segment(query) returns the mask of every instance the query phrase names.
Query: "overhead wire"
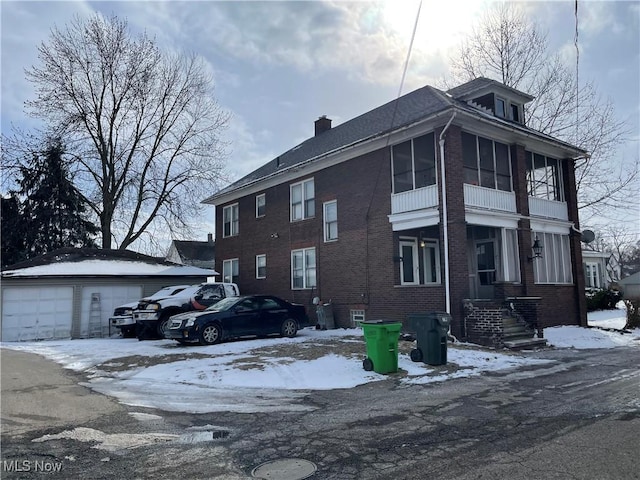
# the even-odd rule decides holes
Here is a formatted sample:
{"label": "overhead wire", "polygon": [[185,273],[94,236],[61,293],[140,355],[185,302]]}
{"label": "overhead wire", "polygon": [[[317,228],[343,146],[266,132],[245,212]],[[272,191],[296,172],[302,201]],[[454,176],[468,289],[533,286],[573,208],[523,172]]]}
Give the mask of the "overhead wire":
{"label": "overhead wire", "polygon": [[574,14],[575,20],[575,30],[574,43],[576,51],[576,122],[575,145],[578,146],[579,134],[579,56],[580,56],[578,40],[579,40],[578,8],[578,0],[575,0]]}
{"label": "overhead wire", "polygon": [[[403,68],[400,85],[395,99],[393,112],[385,145],[385,150],[389,147],[392,128],[393,128],[397,114],[398,104],[403,90],[410,59],[417,30],[423,1],[420,0],[416,14],[410,41],[407,52]],[[382,170],[382,162],[378,169],[373,189],[370,197],[365,216],[366,239],[365,246],[365,294],[368,298],[369,292],[369,220],[370,212],[375,194],[377,190]]]}

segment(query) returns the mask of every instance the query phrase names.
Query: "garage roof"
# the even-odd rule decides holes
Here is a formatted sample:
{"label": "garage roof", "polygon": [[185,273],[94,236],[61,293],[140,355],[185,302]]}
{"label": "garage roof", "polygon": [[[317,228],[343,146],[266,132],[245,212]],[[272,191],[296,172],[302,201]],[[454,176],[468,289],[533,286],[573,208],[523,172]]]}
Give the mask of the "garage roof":
{"label": "garage roof", "polygon": [[2,278],[29,277],[68,277],[81,276],[88,277],[131,276],[139,277],[158,276],[185,276],[202,277],[218,275],[216,270],[182,265],[167,261],[162,258],[157,258],[126,250],[82,249],[67,248],[55,251],[36,258],[7,267],[2,272]]}

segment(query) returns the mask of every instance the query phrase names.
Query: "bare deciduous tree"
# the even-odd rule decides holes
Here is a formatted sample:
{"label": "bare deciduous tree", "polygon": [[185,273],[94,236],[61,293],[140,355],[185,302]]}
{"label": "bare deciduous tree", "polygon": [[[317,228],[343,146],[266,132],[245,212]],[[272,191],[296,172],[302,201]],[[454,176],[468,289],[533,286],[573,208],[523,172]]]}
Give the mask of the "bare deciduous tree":
{"label": "bare deciduous tree", "polygon": [[213,96],[213,82],[202,61],[195,56],[162,52],[146,34],[135,36],[130,32],[127,22],[116,17],[107,18],[97,15],[87,19],[77,17],[63,29],[53,28],[48,41],[38,47],[40,64],[27,70],[27,79],[36,87],[37,97],[26,103],[30,113],[42,119],[55,134],[62,137],[76,157],[75,183],[87,198],[100,223],[103,248],[111,248],[113,239],[123,249],[140,238],[152,223],[161,223],[167,231],[188,230],[190,222],[201,210],[201,200],[210,193],[222,173],[224,152],[219,133],[227,124],[228,116],[218,105]]}
{"label": "bare deciduous tree", "polygon": [[546,34],[511,3],[498,3],[487,12],[460,47],[456,57],[451,59],[452,81],[458,84],[482,76],[495,79],[509,86],[533,95],[536,99],[527,105],[525,114],[530,127],[573,144],[589,152],[591,157],[577,162],[576,180],[582,219],[587,221],[594,216],[612,215],[612,207],[627,203],[638,189],[638,159],[621,159],[616,156],[619,145],[625,141],[625,123],[616,117],[614,106],[610,101],[602,99],[591,82],[578,86],[575,72],[564,63],[558,54],[550,54]]}

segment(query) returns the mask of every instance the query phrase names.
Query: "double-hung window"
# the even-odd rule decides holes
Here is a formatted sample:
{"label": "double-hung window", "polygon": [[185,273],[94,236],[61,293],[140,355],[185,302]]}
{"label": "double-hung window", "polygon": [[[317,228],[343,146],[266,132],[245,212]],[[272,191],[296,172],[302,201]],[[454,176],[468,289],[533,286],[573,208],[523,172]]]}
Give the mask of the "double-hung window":
{"label": "double-hung window", "polygon": [[324,214],[324,241],[327,242],[334,241],[338,239],[338,229],[337,206],[337,200],[332,200],[334,201],[325,202],[323,206]]}
{"label": "double-hung window", "polygon": [[433,132],[396,145],[392,146],[393,193],[400,193],[436,184],[436,172],[435,139]]}
{"label": "double-hung window", "polygon": [[236,202],[236,204],[230,205],[223,208],[223,237],[228,237],[235,236],[239,234],[239,206]]}
{"label": "double-hung window", "polygon": [[223,260],[223,282],[238,283],[239,277],[239,259],[236,258],[234,259]]}
{"label": "double-hung window", "polygon": [[290,217],[291,221],[296,221],[314,217],[315,215],[315,203],[314,178],[290,185]]}
{"label": "double-hung window", "polygon": [[266,264],[267,258],[266,254],[259,254],[261,255],[256,255],[256,278],[258,279],[262,279],[266,278]]}
{"label": "double-hung window", "polygon": [[591,288],[600,288],[601,286],[600,277],[601,279],[599,264],[594,262],[585,263],[585,271],[586,287]]}
{"label": "double-hung window", "polygon": [[463,170],[465,183],[505,191],[512,191],[512,182],[510,154],[508,145],[495,141],[464,132],[462,132]]}
{"label": "double-hung window", "polygon": [[259,218],[265,216],[266,212],[266,195],[264,194],[260,194],[255,197],[256,201],[256,218]]}
{"label": "double-hung window", "polygon": [[316,255],[315,248],[305,248],[291,251],[291,261],[292,289],[308,289],[316,287]]}

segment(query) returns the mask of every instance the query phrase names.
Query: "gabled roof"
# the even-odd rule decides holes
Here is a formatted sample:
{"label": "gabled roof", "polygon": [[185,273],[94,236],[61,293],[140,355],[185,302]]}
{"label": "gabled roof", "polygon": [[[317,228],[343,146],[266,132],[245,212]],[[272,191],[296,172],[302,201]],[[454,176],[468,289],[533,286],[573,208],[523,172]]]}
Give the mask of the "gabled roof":
{"label": "gabled roof", "polygon": [[213,240],[207,241],[199,241],[173,240],[171,245],[167,254],[167,259],[176,261],[182,264],[203,268],[209,268],[213,269],[215,266],[215,244]]}
{"label": "gabled roof", "polygon": [[175,248],[182,259],[185,260],[209,261],[213,262],[215,255],[215,243],[206,241],[173,240],[172,243]]}
{"label": "gabled roof", "polygon": [[208,198],[203,203],[210,203],[218,196],[229,192],[275,173],[299,164],[303,162],[349,145],[384,134],[450,107],[450,102],[443,96],[442,92],[438,92],[432,87],[426,86],[387,103],[368,112],[320,134],[310,138]]}
{"label": "gabled roof", "polygon": [[[235,192],[268,178],[294,169],[308,162],[320,161],[343,149],[383,136],[402,128],[430,118],[454,109],[495,125],[552,143],[581,155],[587,153],[574,146],[517,123],[497,117],[467,104],[466,100],[454,98],[451,94],[426,85],[346,122],[308,139],[204,200],[205,204],[216,204],[219,198],[233,196]],[[479,78],[451,90],[458,96],[495,84],[503,88],[512,90],[516,94],[532,98],[528,95],[489,79]]]}
{"label": "gabled roof", "polygon": [[18,264],[5,267],[2,271],[2,278],[25,277],[79,277],[130,276],[140,277],[149,276],[181,276],[202,277],[213,276],[219,274],[213,270],[181,265],[163,259],[125,250],[94,249],[82,248],[63,248]]}

